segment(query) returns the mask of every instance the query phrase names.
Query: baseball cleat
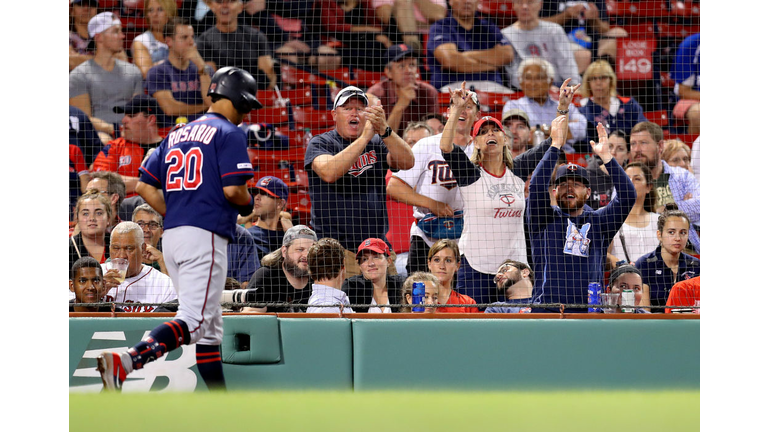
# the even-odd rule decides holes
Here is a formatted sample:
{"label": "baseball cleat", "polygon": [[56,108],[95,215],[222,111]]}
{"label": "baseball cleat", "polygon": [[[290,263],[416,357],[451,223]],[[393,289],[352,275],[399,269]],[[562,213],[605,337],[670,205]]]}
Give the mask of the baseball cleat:
{"label": "baseball cleat", "polygon": [[104,352],[97,357],[97,369],[100,373],[103,384],[103,389],[107,391],[121,391],[122,385],[126,378],[126,372],[123,366],[120,354],[112,352]]}

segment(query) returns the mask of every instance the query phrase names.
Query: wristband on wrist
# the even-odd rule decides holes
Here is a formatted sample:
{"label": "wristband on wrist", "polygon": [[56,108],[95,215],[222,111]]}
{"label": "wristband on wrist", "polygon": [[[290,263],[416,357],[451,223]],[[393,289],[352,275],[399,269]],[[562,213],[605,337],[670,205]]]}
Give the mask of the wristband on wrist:
{"label": "wristband on wrist", "polygon": [[569,113],[569,109],[561,110],[558,108],[557,111],[559,114],[564,115],[568,114]]}
{"label": "wristband on wrist", "polygon": [[387,126],[386,130],[385,130],[384,134],[381,135],[381,139],[385,139],[392,135],[392,131],[391,127]]}

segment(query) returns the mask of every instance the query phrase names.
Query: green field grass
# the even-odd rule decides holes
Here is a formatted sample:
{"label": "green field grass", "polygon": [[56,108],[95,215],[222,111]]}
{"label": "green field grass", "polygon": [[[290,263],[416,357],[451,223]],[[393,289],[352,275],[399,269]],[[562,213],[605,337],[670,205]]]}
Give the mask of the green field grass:
{"label": "green field grass", "polygon": [[250,430],[259,431],[424,431],[429,430],[470,432],[475,431],[569,431],[577,432],[616,431],[626,432],[639,431],[699,431],[699,391],[528,392],[315,392],[143,393],[109,394],[69,394],[69,425],[71,431],[218,431]]}

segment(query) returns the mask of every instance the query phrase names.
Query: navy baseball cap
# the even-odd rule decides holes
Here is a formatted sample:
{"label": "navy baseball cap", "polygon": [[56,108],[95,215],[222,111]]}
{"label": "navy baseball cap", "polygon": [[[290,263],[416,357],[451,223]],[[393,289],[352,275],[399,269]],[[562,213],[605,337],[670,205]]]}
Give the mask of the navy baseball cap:
{"label": "navy baseball cap", "polygon": [[132,115],[143,112],[149,115],[157,115],[161,113],[161,110],[157,102],[153,97],[142,94],[134,96],[125,106],[117,106],[113,108],[113,112],[123,114]]}
{"label": "navy baseball cap", "polygon": [[287,201],[289,193],[288,186],[279,178],[272,176],[266,176],[261,178],[260,178],[252,188],[260,190],[275,198],[283,199]]}
{"label": "navy baseball cap", "polygon": [[410,48],[407,44],[397,44],[389,47],[387,51],[387,59],[388,63],[392,62],[396,62],[409,57],[418,57],[418,53]]}
{"label": "navy baseball cap", "polygon": [[568,179],[572,179],[580,181],[585,187],[590,187],[587,170],[582,166],[572,163],[568,163],[557,168],[554,184],[555,186]]}

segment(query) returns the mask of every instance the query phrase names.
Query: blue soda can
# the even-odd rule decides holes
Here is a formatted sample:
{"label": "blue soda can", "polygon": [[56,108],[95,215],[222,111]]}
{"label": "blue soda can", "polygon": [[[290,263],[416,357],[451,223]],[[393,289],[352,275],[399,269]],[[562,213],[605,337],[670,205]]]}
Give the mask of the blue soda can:
{"label": "blue soda can", "polygon": [[[413,303],[412,312],[424,312],[425,310],[424,305],[423,307],[424,302],[425,286],[424,282],[414,282],[412,292],[412,305]],[[420,305],[422,306],[415,306]]]}
{"label": "blue soda can", "polygon": [[600,297],[601,289],[601,284],[597,282],[591,282],[588,286],[588,304],[591,306],[587,309],[589,313],[598,313],[602,310],[599,307],[601,303],[601,295]]}

